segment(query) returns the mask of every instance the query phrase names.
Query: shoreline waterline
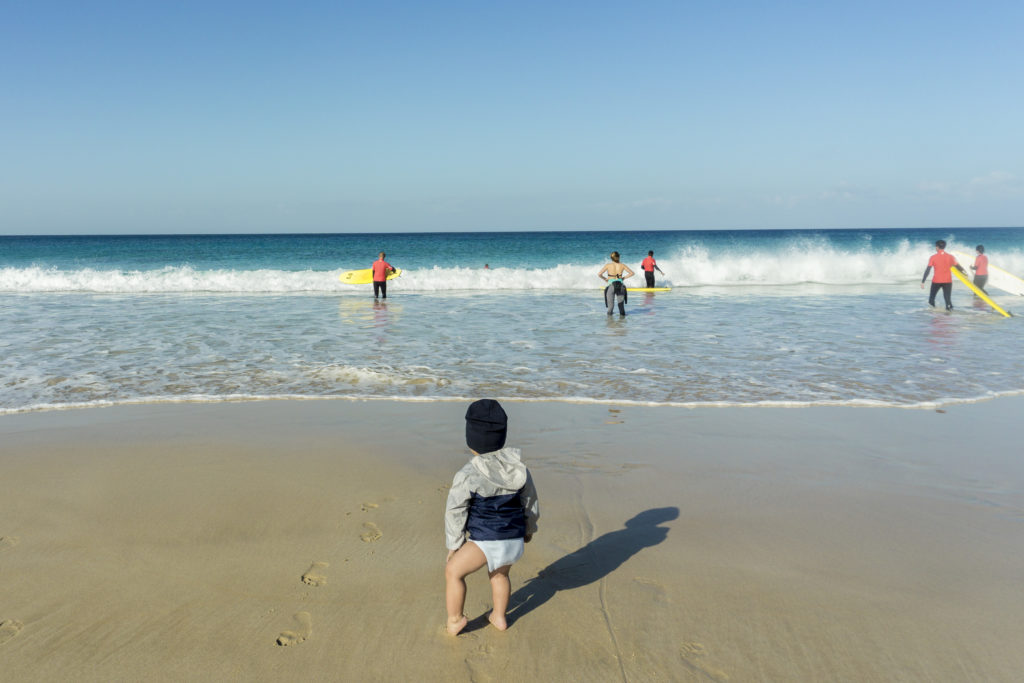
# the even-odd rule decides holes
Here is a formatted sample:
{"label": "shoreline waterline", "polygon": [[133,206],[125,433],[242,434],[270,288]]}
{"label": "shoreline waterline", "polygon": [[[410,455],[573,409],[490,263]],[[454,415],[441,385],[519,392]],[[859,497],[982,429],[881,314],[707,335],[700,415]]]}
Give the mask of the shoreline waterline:
{"label": "shoreline waterline", "polygon": [[[807,402],[778,402],[742,403],[714,402],[668,403],[605,399],[497,396],[492,397],[502,402],[527,404],[534,403],[565,405],[679,409],[777,408],[782,409],[827,408],[926,410],[990,402],[1024,395],[1024,390],[971,398],[953,398],[909,404],[887,403],[867,400]],[[359,396],[251,395],[238,396],[145,398],[63,404],[0,409],[0,416],[32,413],[115,408],[125,406],[153,406],[182,404],[195,405],[209,405],[243,403],[320,401],[327,402],[387,402],[417,404],[446,403],[470,403],[474,397],[403,397],[367,395]]]}

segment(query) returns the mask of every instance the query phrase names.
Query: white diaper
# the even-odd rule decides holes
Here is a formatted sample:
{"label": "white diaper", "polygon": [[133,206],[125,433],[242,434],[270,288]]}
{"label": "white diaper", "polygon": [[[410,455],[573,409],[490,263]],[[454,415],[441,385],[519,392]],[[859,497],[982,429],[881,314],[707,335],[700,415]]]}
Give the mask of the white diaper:
{"label": "white diaper", "polygon": [[497,540],[469,540],[481,549],[487,561],[488,571],[492,572],[499,568],[512,564],[522,557],[524,550],[524,541],[521,537],[517,539]]}

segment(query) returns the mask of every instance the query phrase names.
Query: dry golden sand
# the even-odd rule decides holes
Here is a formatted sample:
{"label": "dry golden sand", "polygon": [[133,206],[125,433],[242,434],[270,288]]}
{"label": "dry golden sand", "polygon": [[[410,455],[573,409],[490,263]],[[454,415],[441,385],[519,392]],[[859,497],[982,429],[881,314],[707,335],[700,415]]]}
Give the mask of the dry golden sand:
{"label": "dry golden sand", "polygon": [[509,631],[486,626],[490,590],[482,573],[469,578],[468,629],[456,639],[444,634],[442,514],[447,485],[467,456],[463,446],[464,404],[318,401],[128,407],[3,416],[0,420],[0,680],[704,681],[1016,681],[1024,670],[1024,494],[1018,423],[1024,400],[1005,399],[938,412],[925,410],[818,408],[680,409],[505,403],[511,422],[510,445],[520,445],[536,479],[542,506],[540,531],[514,569]]}

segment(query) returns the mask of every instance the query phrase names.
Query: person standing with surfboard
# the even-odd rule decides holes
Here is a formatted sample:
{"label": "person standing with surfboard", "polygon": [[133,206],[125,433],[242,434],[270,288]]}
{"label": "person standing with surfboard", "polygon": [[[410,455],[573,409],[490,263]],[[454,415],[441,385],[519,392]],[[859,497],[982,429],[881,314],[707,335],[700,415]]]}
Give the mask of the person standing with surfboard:
{"label": "person standing with surfboard", "polygon": [[654,270],[656,270],[664,276],[664,273],[657,265],[653,256],[655,252],[649,251],[647,256],[642,262],[641,267],[644,272],[647,288],[655,288],[655,283]]}
{"label": "person standing with surfboard", "polygon": [[988,269],[988,258],[985,254],[985,249],[983,245],[979,244],[976,248],[977,255],[975,259],[974,264],[970,266],[971,270],[975,271],[973,283],[979,289],[987,294],[985,287],[987,283],[989,274]]}
{"label": "person standing with surfboard", "polygon": [[626,301],[627,293],[624,279],[632,277],[635,273],[624,264],[620,264],[620,254],[615,251],[609,254],[612,262],[605,265],[598,274],[608,284],[605,289],[605,300],[607,307],[607,315],[611,316],[616,302],[621,316],[626,316],[624,305]]}
{"label": "person standing with surfboard", "polygon": [[387,287],[386,283],[388,275],[395,271],[395,268],[385,261],[386,254],[382,250],[379,254],[378,260],[373,263],[371,267],[373,278],[373,282],[374,298],[377,299],[379,293],[381,298],[386,299],[387,297],[386,291]]}
{"label": "person standing with surfboard", "polygon": [[966,273],[953,255],[945,252],[946,243],[943,239],[935,241],[936,253],[931,256],[929,260],[921,282],[922,290],[930,271],[935,268],[928,302],[930,306],[934,307],[937,292],[941,289],[944,297],[946,310],[950,312],[953,308],[951,301],[952,279],[952,268],[956,268],[962,273]]}

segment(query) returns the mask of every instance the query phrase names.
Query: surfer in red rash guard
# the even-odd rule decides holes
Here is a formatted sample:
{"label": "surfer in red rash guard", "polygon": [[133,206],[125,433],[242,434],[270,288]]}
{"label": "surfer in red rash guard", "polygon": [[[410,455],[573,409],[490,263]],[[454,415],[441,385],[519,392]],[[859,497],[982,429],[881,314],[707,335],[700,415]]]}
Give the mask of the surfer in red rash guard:
{"label": "surfer in red rash guard", "polygon": [[983,245],[979,244],[976,248],[977,255],[974,264],[969,267],[975,272],[973,283],[979,289],[987,294],[985,288],[988,278],[988,258],[985,254],[985,249]]}
{"label": "surfer in red rash guard", "polygon": [[655,283],[654,270],[656,270],[664,276],[664,272],[657,266],[653,251],[649,251],[647,256],[642,262],[641,267],[644,272],[646,283],[646,287],[651,288],[655,287]]}
{"label": "surfer in red rash guard", "polygon": [[373,274],[373,281],[374,299],[378,298],[378,292],[382,298],[387,299],[386,289],[387,287],[386,283],[388,275],[396,270],[390,264],[385,261],[386,254],[382,250],[379,254],[378,260],[373,263],[371,267]]}
{"label": "surfer in red rash guard", "polygon": [[929,260],[921,282],[922,290],[930,271],[935,268],[928,303],[934,308],[937,291],[942,288],[946,310],[952,310],[951,296],[952,284],[952,275],[951,271],[953,267],[957,268],[960,272],[965,273],[964,269],[960,266],[954,256],[944,251],[946,243],[943,239],[935,242],[936,253],[931,256]]}

